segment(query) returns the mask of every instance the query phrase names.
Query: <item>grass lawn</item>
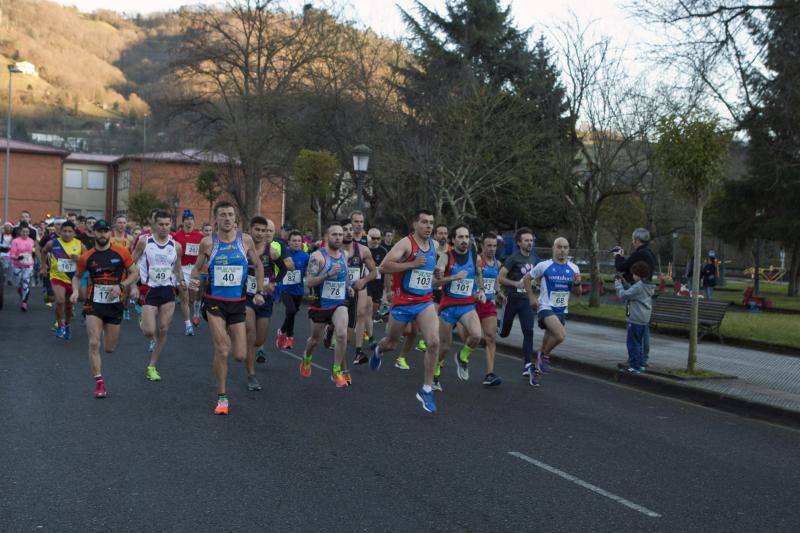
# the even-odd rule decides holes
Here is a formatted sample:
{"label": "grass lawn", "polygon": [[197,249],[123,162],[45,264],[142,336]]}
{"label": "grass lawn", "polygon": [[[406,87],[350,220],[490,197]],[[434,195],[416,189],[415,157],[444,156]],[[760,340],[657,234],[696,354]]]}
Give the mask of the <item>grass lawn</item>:
{"label": "grass lawn", "polygon": [[[785,315],[761,313],[737,312],[729,311],[726,315],[721,326],[721,333],[724,338],[750,340],[770,343],[800,349],[800,317],[793,315]],[[591,308],[584,302],[569,305],[569,314],[614,320],[622,323],[626,321],[624,305],[603,305],[597,308]],[[676,325],[674,329],[686,331],[686,329]]]}
{"label": "grass lawn", "polygon": [[[773,308],[778,309],[796,310],[800,312],[800,297],[790,297],[786,295],[784,287],[782,292],[778,293],[769,292],[762,289],[762,296],[772,301]],[[713,297],[714,300],[730,302],[742,305],[744,288],[740,291],[715,291]],[[771,285],[770,289],[776,288]]]}

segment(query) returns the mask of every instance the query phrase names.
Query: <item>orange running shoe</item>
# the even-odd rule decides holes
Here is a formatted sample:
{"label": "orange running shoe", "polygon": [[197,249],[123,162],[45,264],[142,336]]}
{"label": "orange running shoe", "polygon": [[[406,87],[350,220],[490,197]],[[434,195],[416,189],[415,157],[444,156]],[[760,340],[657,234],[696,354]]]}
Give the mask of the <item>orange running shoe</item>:
{"label": "orange running shoe", "polygon": [[214,411],[214,415],[229,415],[229,403],[227,397],[219,397],[218,400],[217,405]]}
{"label": "orange running shoe", "polygon": [[310,377],[312,369],[312,365],[311,363],[312,359],[309,355],[308,357],[304,356],[301,361],[300,370],[300,375],[305,378]]}
{"label": "orange running shoe", "polygon": [[337,388],[341,388],[349,386],[347,382],[343,376],[341,371],[339,372],[331,372],[331,381],[334,382]]}
{"label": "orange running shoe", "polygon": [[351,375],[349,370],[342,370],[342,375],[345,380],[347,384],[347,386],[351,386],[352,384],[352,380]]}

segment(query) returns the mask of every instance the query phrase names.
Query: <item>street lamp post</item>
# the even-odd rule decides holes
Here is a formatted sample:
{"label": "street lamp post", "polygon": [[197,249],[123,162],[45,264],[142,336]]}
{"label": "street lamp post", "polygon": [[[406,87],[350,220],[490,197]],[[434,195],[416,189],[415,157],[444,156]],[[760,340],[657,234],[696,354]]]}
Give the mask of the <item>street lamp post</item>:
{"label": "street lamp post", "polygon": [[12,89],[12,78],[13,74],[23,72],[14,64],[9,64],[8,67],[9,78],[8,97],[7,119],[6,142],[5,176],[4,195],[4,207],[3,218],[4,222],[8,221],[9,209],[10,156],[11,132]]}
{"label": "street lamp post", "polygon": [[371,155],[371,149],[365,145],[361,144],[354,147],[352,152],[353,158],[353,163],[356,182],[357,196],[357,209],[363,212],[363,189],[365,176],[368,168],[370,153]]}

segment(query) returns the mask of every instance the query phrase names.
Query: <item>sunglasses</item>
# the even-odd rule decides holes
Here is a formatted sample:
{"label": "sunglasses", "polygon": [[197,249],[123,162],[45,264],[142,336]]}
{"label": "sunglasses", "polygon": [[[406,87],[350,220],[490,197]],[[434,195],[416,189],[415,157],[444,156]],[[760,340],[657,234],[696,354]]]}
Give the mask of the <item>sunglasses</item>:
{"label": "sunglasses", "polygon": [[382,238],[380,237],[372,237],[372,236],[368,238],[371,240],[379,240]]}

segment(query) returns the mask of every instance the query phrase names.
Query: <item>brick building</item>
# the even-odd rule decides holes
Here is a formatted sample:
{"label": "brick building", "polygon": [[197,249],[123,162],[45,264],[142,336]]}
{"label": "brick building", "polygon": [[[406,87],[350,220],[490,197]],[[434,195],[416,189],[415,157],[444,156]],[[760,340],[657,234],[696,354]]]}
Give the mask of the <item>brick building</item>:
{"label": "brick building", "polygon": [[[114,214],[127,212],[127,204],[130,194],[145,190],[151,191],[166,203],[170,212],[179,216],[185,208],[191,209],[199,223],[212,220],[210,204],[196,190],[197,175],[206,167],[217,168],[223,172],[228,165],[224,156],[193,150],[177,152],[160,152],[119,156],[102,154],[70,153],[60,149],[12,140],[9,207],[9,217],[15,221],[23,209],[30,210],[34,221],[68,212],[111,218]],[[260,194],[260,213],[280,225],[284,216],[284,196],[282,187],[263,179]],[[6,139],[0,139],[0,174],[4,178]],[[0,179],[1,202],[5,194],[3,187],[4,179]]]}
{"label": "brick building", "polygon": [[[11,159],[9,185],[9,218],[14,221],[18,219],[20,212],[25,209],[30,211],[34,220],[61,213],[62,209],[62,163],[69,153],[65,150],[12,140],[10,142]],[[5,202],[5,163],[7,139],[0,139],[0,192],[0,201]]]}
{"label": "brick building", "polygon": [[[179,152],[160,152],[126,155],[116,160],[116,186],[111,204],[115,207],[114,212],[126,212],[129,195],[144,190],[153,192],[166,203],[171,214],[178,218],[184,209],[188,208],[192,210],[198,223],[212,221],[211,204],[196,191],[197,177],[203,169],[208,167],[215,168],[220,172],[225,172],[228,163],[225,156],[196,150],[186,150]],[[282,187],[263,179],[260,194],[260,214],[273,220],[278,227],[283,222],[284,208],[284,196]]]}

